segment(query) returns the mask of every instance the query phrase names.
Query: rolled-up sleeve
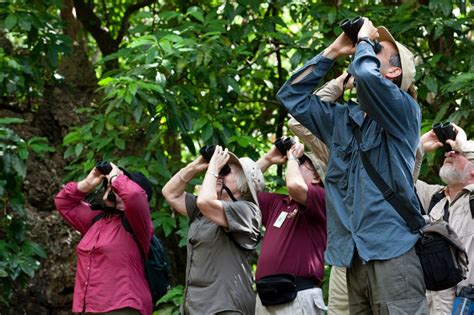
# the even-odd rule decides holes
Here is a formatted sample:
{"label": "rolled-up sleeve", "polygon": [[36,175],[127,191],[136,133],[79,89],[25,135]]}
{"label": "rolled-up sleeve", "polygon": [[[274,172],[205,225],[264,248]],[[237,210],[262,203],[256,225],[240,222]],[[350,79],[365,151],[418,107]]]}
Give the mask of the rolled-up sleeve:
{"label": "rolled-up sleeve", "polygon": [[252,247],[256,245],[259,240],[261,221],[261,216],[260,209],[253,203],[246,201],[240,201],[232,202],[223,201],[224,211],[228,224],[226,232],[232,234],[234,240],[245,247]]}
{"label": "rolled-up sleeve", "polygon": [[288,110],[291,115],[311,132],[327,144],[332,136],[334,111],[334,102],[323,101],[320,96],[313,94],[314,89],[318,85],[322,78],[331,67],[335,61],[324,57],[320,54],[315,57],[302,68],[297,71],[291,77],[281,88],[277,94],[277,97],[281,104]]}

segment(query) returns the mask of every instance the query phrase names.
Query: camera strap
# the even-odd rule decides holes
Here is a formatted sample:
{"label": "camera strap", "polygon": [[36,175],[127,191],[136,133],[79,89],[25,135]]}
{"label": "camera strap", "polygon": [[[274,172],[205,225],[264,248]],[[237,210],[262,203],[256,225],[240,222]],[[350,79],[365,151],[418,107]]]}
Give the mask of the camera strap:
{"label": "camera strap", "polygon": [[230,190],[225,184],[224,182],[222,185],[222,186],[220,194],[222,195],[222,191],[225,190],[229,196],[234,202],[238,200],[234,197],[234,196],[232,192]]}

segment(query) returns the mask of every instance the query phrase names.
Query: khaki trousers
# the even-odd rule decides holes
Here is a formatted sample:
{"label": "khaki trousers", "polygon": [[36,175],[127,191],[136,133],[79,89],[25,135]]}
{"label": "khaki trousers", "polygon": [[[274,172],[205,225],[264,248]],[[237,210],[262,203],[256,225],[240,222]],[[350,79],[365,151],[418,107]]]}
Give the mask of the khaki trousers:
{"label": "khaki trousers", "polygon": [[323,315],[326,308],[324,303],[323,296],[321,288],[314,288],[312,289],[302,290],[297,293],[297,297],[292,301],[288,303],[278,305],[266,306],[262,305],[257,293],[257,297],[255,315]]}
{"label": "khaki trousers", "polygon": [[370,314],[377,315],[414,315],[429,314],[425,293],[425,285],[421,265],[414,248],[398,257],[389,260],[369,261],[364,264],[356,253],[353,258],[352,265],[348,270],[347,275],[350,315],[354,315]]}

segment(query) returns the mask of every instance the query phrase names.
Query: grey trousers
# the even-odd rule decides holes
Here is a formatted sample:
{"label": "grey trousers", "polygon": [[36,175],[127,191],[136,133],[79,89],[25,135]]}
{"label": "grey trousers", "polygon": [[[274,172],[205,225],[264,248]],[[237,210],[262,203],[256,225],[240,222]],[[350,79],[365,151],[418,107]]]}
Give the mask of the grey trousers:
{"label": "grey trousers", "polygon": [[357,253],[354,255],[352,266],[347,269],[347,277],[349,301],[349,309],[351,315],[367,314],[382,315],[412,315],[429,314],[425,293],[426,290],[421,265],[414,248],[398,257],[389,260],[371,261],[363,264]]}

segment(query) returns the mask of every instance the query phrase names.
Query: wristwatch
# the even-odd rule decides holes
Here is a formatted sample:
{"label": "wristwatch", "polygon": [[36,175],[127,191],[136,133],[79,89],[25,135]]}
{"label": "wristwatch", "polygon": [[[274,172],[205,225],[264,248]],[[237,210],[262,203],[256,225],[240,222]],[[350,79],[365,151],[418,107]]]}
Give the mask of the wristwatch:
{"label": "wristwatch", "polygon": [[369,39],[369,37],[365,36],[360,38],[359,38],[357,42],[357,44],[358,44],[363,41],[367,43],[375,50],[375,42]]}

